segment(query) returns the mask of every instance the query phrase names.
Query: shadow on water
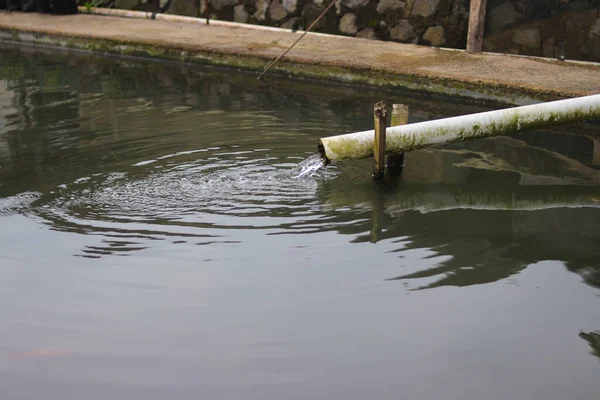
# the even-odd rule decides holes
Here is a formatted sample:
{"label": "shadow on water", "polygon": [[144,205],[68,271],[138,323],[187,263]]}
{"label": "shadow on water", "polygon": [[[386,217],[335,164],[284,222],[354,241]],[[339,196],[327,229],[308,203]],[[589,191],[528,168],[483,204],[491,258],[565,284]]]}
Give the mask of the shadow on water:
{"label": "shadow on water", "polygon": [[[191,242],[200,245],[241,243],[236,230],[258,230],[269,236],[334,232],[351,237],[350,242],[391,242],[398,257],[398,275],[386,279],[418,282],[418,288],[472,285],[502,280],[541,260],[560,260],[592,286],[600,287],[600,193],[600,144],[597,127],[591,124],[466,143],[408,154],[402,175],[377,186],[372,183],[369,160],[341,163],[319,171],[311,169],[298,179],[297,163],[314,152],[318,137],[370,128],[372,103],[382,95],[374,91],[290,81],[274,90],[246,77],[180,66],[72,57],[67,60],[50,58],[42,64],[22,51],[38,54],[36,49],[16,51],[7,49],[0,62],[0,77],[7,87],[0,95],[0,182],[0,213],[20,212],[41,218],[54,230],[102,236],[103,242],[85,247],[79,255],[98,258],[108,255],[129,255],[152,246],[153,241]],[[487,110],[487,106],[389,94],[389,102],[400,97],[411,106],[411,122]],[[404,253],[416,249],[431,251],[434,267],[423,270],[404,263]]]}

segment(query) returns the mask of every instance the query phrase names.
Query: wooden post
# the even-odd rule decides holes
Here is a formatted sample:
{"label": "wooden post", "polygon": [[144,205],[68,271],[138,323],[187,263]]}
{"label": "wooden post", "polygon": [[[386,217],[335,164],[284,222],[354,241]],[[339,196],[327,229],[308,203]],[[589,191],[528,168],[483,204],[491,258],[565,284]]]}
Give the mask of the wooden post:
{"label": "wooden post", "polygon": [[[409,109],[408,105],[400,104],[393,104],[391,119],[391,126],[396,126],[408,124]],[[399,168],[403,167],[404,163],[404,152],[388,155],[386,161],[386,166],[388,169],[393,168]]]}
{"label": "wooden post", "polygon": [[380,178],[384,176],[385,168],[385,155],[386,133],[386,124],[387,110],[385,102],[377,102],[374,107],[374,159],[373,178]]}
{"label": "wooden post", "polygon": [[409,111],[409,106],[402,104],[393,104],[392,114],[391,119],[391,126],[397,126],[404,125],[408,123]]}
{"label": "wooden post", "polygon": [[483,39],[485,21],[486,7],[487,0],[470,0],[470,8],[468,32],[467,43],[466,48],[467,52],[481,52]]}
{"label": "wooden post", "polygon": [[594,143],[593,154],[593,158],[592,165],[595,166],[600,166],[600,138],[595,138],[593,139]]}

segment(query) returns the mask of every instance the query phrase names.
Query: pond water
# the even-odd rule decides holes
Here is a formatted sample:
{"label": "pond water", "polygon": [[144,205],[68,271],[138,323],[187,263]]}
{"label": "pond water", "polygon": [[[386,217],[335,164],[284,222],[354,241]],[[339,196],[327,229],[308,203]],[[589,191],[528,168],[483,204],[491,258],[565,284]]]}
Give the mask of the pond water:
{"label": "pond water", "polygon": [[298,178],[298,163],[315,152],[318,137],[372,128],[372,105],[379,100],[409,104],[412,122],[487,110],[497,106],[301,81],[271,79],[266,87],[252,75],[179,65],[101,58],[91,55],[1,45],[0,72],[0,386],[5,399],[368,399],[537,399],[596,398],[600,389],[600,134],[599,125],[585,124],[503,138],[475,141],[407,154],[402,174],[373,184],[370,160],[344,161]]}

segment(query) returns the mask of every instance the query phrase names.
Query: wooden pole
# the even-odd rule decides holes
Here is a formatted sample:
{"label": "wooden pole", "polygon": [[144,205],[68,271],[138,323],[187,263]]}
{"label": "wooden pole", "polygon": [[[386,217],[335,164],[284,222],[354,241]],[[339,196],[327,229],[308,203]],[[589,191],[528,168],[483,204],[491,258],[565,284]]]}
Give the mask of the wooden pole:
{"label": "wooden pole", "polygon": [[[391,119],[391,126],[397,126],[404,125],[408,123],[409,111],[409,106],[402,104],[393,104]],[[386,161],[386,166],[388,169],[393,168],[398,168],[403,167],[404,163],[404,152],[393,154],[388,154]]]}
{"label": "wooden pole", "polygon": [[467,43],[466,48],[467,52],[481,52],[483,39],[485,21],[486,7],[487,0],[470,0],[470,8],[468,32]]}
{"label": "wooden pole", "polygon": [[373,178],[380,178],[384,176],[385,168],[385,153],[386,131],[386,124],[387,110],[385,102],[377,102],[374,107],[374,159]]}

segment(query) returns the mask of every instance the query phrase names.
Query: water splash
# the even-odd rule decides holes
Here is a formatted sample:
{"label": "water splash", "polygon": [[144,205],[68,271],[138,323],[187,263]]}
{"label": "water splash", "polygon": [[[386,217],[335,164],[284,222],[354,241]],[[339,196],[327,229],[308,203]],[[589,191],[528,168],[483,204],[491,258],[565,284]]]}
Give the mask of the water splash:
{"label": "water splash", "polygon": [[297,167],[293,169],[292,174],[294,178],[300,178],[306,176],[311,177],[320,169],[326,166],[326,160],[321,153],[315,153],[301,162]]}
{"label": "water splash", "polygon": [[4,198],[0,198],[0,216],[15,213],[21,212],[27,210],[31,205],[34,202],[42,195],[37,192],[24,192],[22,193]]}

